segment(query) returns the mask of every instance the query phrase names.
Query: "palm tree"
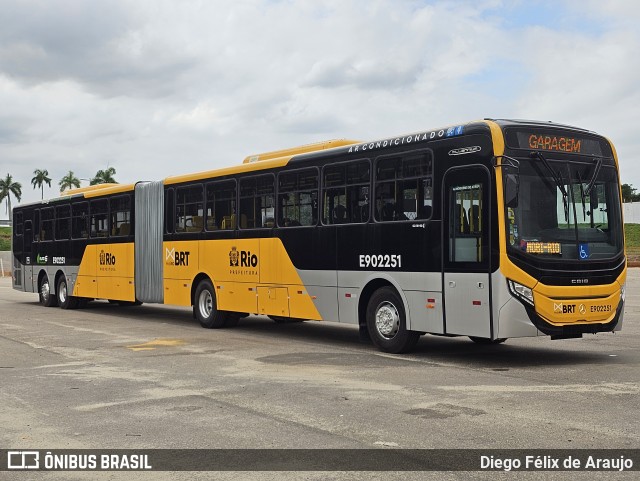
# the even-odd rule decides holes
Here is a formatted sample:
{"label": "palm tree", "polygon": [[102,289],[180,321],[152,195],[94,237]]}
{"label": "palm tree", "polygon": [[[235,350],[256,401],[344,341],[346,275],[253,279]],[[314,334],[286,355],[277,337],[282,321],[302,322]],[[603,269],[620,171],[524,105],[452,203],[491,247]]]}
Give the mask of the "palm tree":
{"label": "palm tree", "polygon": [[117,183],[113,176],[115,175],[116,171],[114,167],[109,167],[105,170],[99,170],[94,178],[90,180],[90,185],[93,185],[105,183]]}
{"label": "palm tree", "polygon": [[32,183],[34,189],[37,188],[41,188],[41,199],[43,199],[43,184],[47,184],[51,188],[51,178],[48,177],[48,170],[44,170],[36,169],[34,172],[34,176],[31,180],[31,185]]}
{"label": "palm tree", "polygon": [[19,203],[21,199],[21,184],[18,182],[13,182],[12,176],[8,173],[5,179],[0,179],[0,202],[6,198],[7,200],[7,211],[9,215],[9,220],[12,221],[11,196],[13,194]]}
{"label": "palm tree", "polygon": [[69,171],[68,174],[63,177],[59,183],[60,188],[61,192],[67,189],[76,188],[80,188],[80,180],[76,177],[72,171]]}

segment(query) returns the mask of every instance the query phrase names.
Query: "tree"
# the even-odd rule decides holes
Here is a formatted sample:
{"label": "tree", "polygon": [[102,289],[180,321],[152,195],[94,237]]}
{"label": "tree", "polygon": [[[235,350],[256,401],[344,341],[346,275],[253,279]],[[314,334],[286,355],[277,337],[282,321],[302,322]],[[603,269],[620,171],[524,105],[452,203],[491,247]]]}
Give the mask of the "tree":
{"label": "tree", "polygon": [[105,170],[99,170],[94,178],[90,180],[90,185],[93,185],[105,183],[118,183],[113,176],[117,173],[114,167],[109,167]]}
{"label": "tree", "polygon": [[31,185],[32,183],[34,189],[41,188],[41,199],[43,199],[43,185],[46,183],[51,188],[51,178],[48,177],[48,172],[45,168],[44,170],[36,169],[34,172],[34,176],[31,180]]}
{"label": "tree", "polygon": [[11,175],[8,173],[5,179],[0,179],[0,202],[6,198],[7,202],[7,211],[9,215],[9,220],[12,221],[11,195],[13,195],[19,203],[21,199],[21,184],[18,182],[14,182]]}
{"label": "tree", "polygon": [[622,194],[623,202],[631,202],[640,201],[640,194],[636,193],[637,189],[632,186],[632,184],[622,184],[621,191],[622,189]]}
{"label": "tree", "polygon": [[76,188],[80,188],[80,180],[76,177],[72,171],[69,171],[68,174],[63,177],[59,183],[60,188],[61,192],[67,189]]}

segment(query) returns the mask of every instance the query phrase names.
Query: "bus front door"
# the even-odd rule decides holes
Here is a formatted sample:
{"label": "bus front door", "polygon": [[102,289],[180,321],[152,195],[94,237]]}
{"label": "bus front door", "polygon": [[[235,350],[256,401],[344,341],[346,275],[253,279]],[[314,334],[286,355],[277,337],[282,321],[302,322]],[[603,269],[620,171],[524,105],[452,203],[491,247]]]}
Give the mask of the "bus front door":
{"label": "bus front door", "polygon": [[443,184],[442,215],[443,223],[442,234],[443,255],[442,264],[443,268],[444,326],[444,333],[488,338],[492,338],[490,295],[490,198],[489,194],[490,178],[488,169],[480,165],[450,168],[444,176]]}

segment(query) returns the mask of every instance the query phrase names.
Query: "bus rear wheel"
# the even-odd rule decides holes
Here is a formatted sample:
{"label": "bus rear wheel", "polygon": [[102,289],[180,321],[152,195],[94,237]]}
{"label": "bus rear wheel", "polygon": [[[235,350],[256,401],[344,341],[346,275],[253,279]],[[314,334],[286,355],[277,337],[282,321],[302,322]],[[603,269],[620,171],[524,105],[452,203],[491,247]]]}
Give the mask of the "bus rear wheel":
{"label": "bus rear wheel", "polygon": [[406,319],[403,302],[396,290],[391,287],[386,286],[376,290],[370,299],[367,307],[366,316],[368,330],[372,341],[381,351],[392,353],[401,353],[409,351],[416,345],[421,333],[407,330],[406,325]]}
{"label": "bus rear wheel", "polygon": [[46,307],[55,307],[57,303],[56,296],[52,295],[51,290],[51,286],[47,274],[44,274],[41,278],[38,291],[39,291],[39,300],[42,305]]}
{"label": "bus rear wheel", "polygon": [[195,317],[204,328],[220,328],[224,327],[228,314],[227,312],[218,310],[217,307],[215,292],[212,283],[207,279],[203,279],[198,285],[195,292],[193,308]]}
{"label": "bus rear wheel", "polygon": [[75,309],[78,305],[78,299],[68,294],[67,282],[65,276],[61,275],[58,280],[56,292],[57,300],[59,307],[63,309]]}

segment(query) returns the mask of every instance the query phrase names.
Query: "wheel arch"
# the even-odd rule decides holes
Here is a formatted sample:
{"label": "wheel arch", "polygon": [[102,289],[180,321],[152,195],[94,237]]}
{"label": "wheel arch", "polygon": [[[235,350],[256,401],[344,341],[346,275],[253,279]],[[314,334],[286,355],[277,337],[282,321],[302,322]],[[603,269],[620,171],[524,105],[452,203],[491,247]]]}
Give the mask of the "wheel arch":
{"label": "wheel arch", "polygon": [[[66,275],[62,269],[56,270],[54,282],[55,286],[54,292],[56,292],[58,283],[61,276],[65,276],[65,280],[66,279]],[[67,283],[68,285],[68,281],[67,279]]]}
{"label": "wheel arch", "polygon": [[55,294],[55,289],[56,279],[54,279],[52,283],[48,273],[46,269],[42,268],[41,268],[38,274],[37,281],[37,290],[39,293],[41,285],[41,284],[43,277],[47,276],[49,279],[49,291],[53,294]]}
{"label": "wheel arch", "polygon": [[202,280],[208,280],[211,282],[215,290],[215,285],[213,281],[209,275],[203,272],[199,272],[194,278],[192,282],[191,289],[190,297],[191,301],[191,305],[193,306],[195,302],[195,293],[197,288],[199,284]]}
{"label": "wheel arch", "polygon": [[387,286],[393,288],[398,294],[402,301],[405,314],[407,329],[410,329],[411,325],[411,318],[408,303],[405,295],[403,291],[394,279],[389,276],[377,277],[368,279],[364,286],[360,292],[358,307],[358,322],[359,326],[367,326],[366,315],[367,307],[370,299],[372,296],[379,288]]}

